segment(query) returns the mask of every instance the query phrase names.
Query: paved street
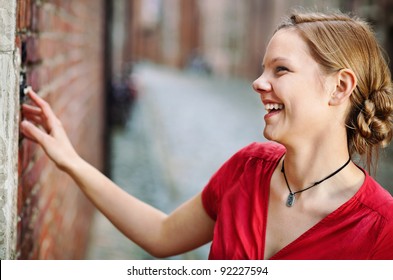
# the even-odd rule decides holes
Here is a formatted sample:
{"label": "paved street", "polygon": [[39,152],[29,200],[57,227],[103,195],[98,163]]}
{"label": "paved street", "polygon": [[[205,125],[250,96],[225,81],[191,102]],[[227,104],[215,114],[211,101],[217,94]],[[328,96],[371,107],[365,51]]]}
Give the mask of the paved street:
{"label": "paved street", "polygon": [[[251,82],[232,79],[218,79],[146,64],[138,67],[135,71],[140,85],[140,93],[125,129],[116,129],[113,135],[112,179],[128,192],[168,213],[185,201],[200,192],[211,176],[224,161],[239,149],[253,141],[265,141],[262,135],[263,123],[263,109],[257,95],[252,91]],[[152,259],[152,257],[119,233],[102,215],[97,213],[94,220],[91,242],[86,259]],[[188,254],[173,257],[177,259],[207,259],[209,244]]]}

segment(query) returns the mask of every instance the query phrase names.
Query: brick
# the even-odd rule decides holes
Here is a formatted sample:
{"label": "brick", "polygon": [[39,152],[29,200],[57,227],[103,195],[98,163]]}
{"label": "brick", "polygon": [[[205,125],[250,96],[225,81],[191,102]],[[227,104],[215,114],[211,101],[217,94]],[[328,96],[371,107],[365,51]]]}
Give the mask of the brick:
{"label": "brick", "polygon": [[21,251],[21,245],[23,241],[22,237],[24,236],[21,234],[22,230],[22,224],[21,219],[18,219],[17,224],[17,238],[16,243],[17,241],[16,247],[16,251],[19,252]]}
{"label": "brick", "polygon": [[39,24],[41,20],[40,15],[40,6],[35,1],[31,3],[30,10],[30,31],[34,32],[35,34],[38,30],[39,32]]}
{"label": "brick", "polygon": [[[37,150],[37,144],[31,141],[25,140],[23,140],[19,148],[19,166],[21,167],[21,171],[26,170],[33,156]],[[23,172],[20,172],[20,176],[22,173]]]}
{"label": "brick", "polygon": [[16,36],[15,41],[15,47],[19,49],[20,51],[21,49],[22,44],[22,40],[21,36]]}
{"label": "brick", "polygon": [[27,8],[26,1],[22,0],[18,0],[20,1],[17,1],[17,30],[22,30],[20,31],[26,30],[27,26],[26,18],[26,14]]}
{"label": "brick", "polygon": [[28,84],[32,87],[33,90],[37,92],[41,88],[43,84],[48,81],[48,74],[47,69],[38,65],[30,67],[27,70],[27,80]]}
{"label": "brick", "polygon": [[39,18],[38,25],[38,31],[42,33],[49,32],[53,30],[53,26],[55,17],[54,10],[51,4],[47,3],[45,3],[40,6],[38,14],[38,20]]}
{"label": "brick", "polygon": [[39,62],[41,59],[40,54],[39,43],[38,39],[34,36],[30,36],[24,41],[26,41],[26,45],[27,57],[26,62],[32,64]]}
{"label": "brick", "polygon": [[57,38],[52,37],[42,36],[39,40],[38,52],[43,59],[49,60],[54,58],[56,54],[61,53],[62,49],[64,49],[61,43],[59,43]]}
{"label": "brick", "polygon": [[47,160],[46,156],[41,156],[41,158],[35,162],[34,163],[31,168],[31,169],[26,172],[22,177],[23,191],[25,195],[25,197],[28,197],[32,190],[35,186],[39,180],[43,169],[44,169],[46,164],[47,164]]}
{"label": "brick", "polygon": [[25,22],[26,28],[27,30],[31,30],[31,24],[32,8],[32,1],[30,0],[24,0],[25,2],[25,9],[26,7],[25,14]]}

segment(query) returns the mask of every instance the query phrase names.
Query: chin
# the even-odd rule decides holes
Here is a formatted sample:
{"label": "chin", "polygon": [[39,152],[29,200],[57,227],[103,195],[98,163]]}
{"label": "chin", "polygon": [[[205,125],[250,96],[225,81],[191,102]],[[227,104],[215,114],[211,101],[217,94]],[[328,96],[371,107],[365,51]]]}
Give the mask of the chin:
{"label": "chin", "polygon": [[276,142],[283,145],[283,143],[282,138],[275,134],[265,128],[263,132],[263,136],[269,141],[271,141]]}
{"label": "chin", "polygon": [[267,140],[272,141],[276,141],[276,140],[273,133],[267,129],[266,130],[266,126],[263,132],[263,135]]}

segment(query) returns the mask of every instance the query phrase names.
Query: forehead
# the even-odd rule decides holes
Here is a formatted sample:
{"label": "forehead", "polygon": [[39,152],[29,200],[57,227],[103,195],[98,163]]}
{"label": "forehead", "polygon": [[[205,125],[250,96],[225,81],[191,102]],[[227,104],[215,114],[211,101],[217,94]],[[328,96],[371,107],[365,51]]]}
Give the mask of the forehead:
{"label": "forehead", "polygon": [[286,28],[277,31],[271,39],[266,49],[265,56],[263,61],[263,65],[276,61],[277,59],[284,60],[288,60],[294,62],[300,62],[305,60],[312,59],[309,49],[306,43],[296,30],[293,28]]}

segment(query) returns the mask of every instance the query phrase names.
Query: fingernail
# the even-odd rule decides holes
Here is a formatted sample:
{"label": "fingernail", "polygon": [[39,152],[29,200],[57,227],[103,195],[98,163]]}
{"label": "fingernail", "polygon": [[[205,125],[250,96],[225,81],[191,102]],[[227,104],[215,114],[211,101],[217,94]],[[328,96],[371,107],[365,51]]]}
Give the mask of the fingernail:
{"label": "fingernail", "polygon": [[30,86],[26,87],[24,90],[24,94],[28,94],[27,93],[32,91],[32,87]]}
{"label": "fingernail", "polygon": [[24,119],[21,123],[21,125],[25,127],[26,126],[32,125],[31,124],[29,121],[25,120]]}

